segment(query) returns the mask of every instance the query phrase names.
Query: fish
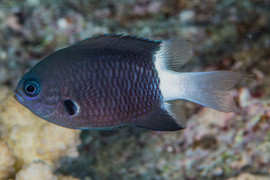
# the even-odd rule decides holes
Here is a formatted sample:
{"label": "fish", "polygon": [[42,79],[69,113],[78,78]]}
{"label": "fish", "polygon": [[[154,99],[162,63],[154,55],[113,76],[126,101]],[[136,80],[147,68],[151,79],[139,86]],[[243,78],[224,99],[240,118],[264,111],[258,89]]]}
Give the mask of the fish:
{"label": "fish", "polygon": [[156,41],[128,35],[112,34],[104,34],[80,41],[70,46],[56,51],[43,59],[25,74],[19,82],[16,88],[14,97],[21,104],[27,108],[38,117],[60,126],[75,129],[87,129],[108,130],[124,126],[143,128],[156,131],[176,131],[186,128],[187,120],[180,106],[176,104],[176,100],[187,100],[223,112],[240,112],[229,91],[240,80],[245,76],[240,73],[226,70],[205,72],[181,72],[177,70],[189,61],[192,53],[190,43],[183,39],[173,39]]}

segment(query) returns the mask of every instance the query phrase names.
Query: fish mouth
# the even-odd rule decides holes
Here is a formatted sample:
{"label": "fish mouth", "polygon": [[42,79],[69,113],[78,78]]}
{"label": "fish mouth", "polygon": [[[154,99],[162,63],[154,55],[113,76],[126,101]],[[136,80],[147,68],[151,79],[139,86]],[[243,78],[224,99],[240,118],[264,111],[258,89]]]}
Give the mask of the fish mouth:
{"label": "fish mouth", "polygon": [[20,103],[22,104],[24,102],[24,98],[23,100],[22,95],[17,92],[15,92],[14,98]]}

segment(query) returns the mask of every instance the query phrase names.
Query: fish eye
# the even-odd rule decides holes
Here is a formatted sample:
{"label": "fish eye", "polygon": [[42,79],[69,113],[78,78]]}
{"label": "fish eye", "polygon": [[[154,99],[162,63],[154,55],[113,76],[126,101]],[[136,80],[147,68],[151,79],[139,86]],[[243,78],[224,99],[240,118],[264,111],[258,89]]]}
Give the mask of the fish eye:
{"label": "fish eye", "polygon": [[26,82],[24,86],[24,91],[27,96],[33,97],[37,95],[38,95],[39,91],[40,91],[39,84],[34,80],[30,80],[26,81]]}

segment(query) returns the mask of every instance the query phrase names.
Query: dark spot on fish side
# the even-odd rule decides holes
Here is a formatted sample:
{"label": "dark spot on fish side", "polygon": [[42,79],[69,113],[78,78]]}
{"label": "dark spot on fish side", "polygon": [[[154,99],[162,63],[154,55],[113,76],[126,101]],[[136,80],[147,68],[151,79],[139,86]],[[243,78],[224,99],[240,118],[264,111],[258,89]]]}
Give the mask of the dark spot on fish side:
{"label": "dark spot on fish side", "polygon": [[72,100],[65,100],[64,103],[65,111],[69,113],[70,116],[74,115],[78,110],[78,108],[74,101]]}

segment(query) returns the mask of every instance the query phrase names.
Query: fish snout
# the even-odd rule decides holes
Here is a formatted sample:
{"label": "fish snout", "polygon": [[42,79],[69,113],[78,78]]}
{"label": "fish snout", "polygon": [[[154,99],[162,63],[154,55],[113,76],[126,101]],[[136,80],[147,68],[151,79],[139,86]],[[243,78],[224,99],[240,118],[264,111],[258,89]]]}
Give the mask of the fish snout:
{"label": "fish snout", "polygon": [[15,93],[14,97],[18,102],[22,104],[24,101],[24,99],[23,99],[21,94],[15,91]]}

